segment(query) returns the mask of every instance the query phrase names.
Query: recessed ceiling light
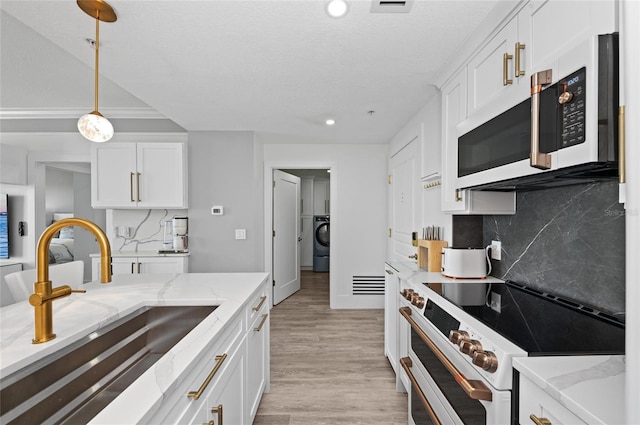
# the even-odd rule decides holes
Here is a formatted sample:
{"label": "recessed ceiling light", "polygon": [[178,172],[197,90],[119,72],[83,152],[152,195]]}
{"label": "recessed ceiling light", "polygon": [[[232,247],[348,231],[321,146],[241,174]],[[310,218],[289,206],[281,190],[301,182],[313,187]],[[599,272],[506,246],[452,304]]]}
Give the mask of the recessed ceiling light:
{"label": "recessed ceiling light", "polygon": [[334,119],[327,119],[325,122],[325,124],[328,126],[332,126],[336,124],[334,123],[336,123]]}
{"label": "recessed ceiling light", "polygon": [[326,10],[328,15],[332,17],[337,18],[344,16],[347,12],[348,6],[345,0],[332,0],[327,3]]}

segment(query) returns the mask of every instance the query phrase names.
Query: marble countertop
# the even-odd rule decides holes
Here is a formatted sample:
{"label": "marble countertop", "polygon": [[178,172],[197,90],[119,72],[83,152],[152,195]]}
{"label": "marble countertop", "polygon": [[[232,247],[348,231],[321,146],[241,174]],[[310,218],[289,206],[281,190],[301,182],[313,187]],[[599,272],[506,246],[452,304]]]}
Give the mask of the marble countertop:
{"label": "marble countertop", "polygon": [[[111,254],[112,258],[123,257],[178,257],[189,256],[189,252],[178,252],[164,253],[160,253],[156,250],[146,250],[142,251],[112,251]],[[100,257],[99,253],[92,253],[89,257],[96,258]]]}
{"label": "marble countertop", "polygon": [[617,356],[588,356],[532,357],[514,359],[514,367],[557,401],[585,422],[591,424],[625,424],[625,356]]}
{"label": "marble countertop", "polygon": [[386,264],[390,266],[399,273],[399,277],[411,283],[504,283],[503,280],[490,276],[480,279],[464,279],[447,277],[438,272],[430,272],[424,269],[418,267],[416,262],[387,261]]}
{"label": "marble countertop", "polygon": [[[161,402],[164,394],[178,378],[189,370],[189,366],[206,347],[209,342],[224,331],[226,323],[240,314],[247,301],[262,288],[268,278],[268,273],[189,273],[185,274],[156,274],[114,275],[111,283],[105,284],[91,282],[82,287],[88,291],[84,294],[74,294],[53,303],[53,329],[57,336],[54,340],[41,344],[31,344],[34,333],[34,311],[27,301],[0,307],[0,376],[5,377],[55,352],[98,329],[144,306],[169,305],[214,305],[219,306],[204,320],[104,410],[101,415],[109,410],[118,418],[124,409],[128,423],[137,423],[148,411]],[[135,394],[136,403],[121,401],[126,394]]]}

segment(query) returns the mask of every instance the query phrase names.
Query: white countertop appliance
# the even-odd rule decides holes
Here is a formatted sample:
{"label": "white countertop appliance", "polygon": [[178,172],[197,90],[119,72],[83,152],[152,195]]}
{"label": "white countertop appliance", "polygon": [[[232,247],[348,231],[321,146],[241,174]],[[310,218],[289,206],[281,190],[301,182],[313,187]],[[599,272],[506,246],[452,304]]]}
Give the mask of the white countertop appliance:
{"label": "white countertop appliance", "polygon": [[444,247],[442,250],[442,274],[448,277],[457,278],[485,278],[490,271],[490,263],[486,249],[464,248]]}

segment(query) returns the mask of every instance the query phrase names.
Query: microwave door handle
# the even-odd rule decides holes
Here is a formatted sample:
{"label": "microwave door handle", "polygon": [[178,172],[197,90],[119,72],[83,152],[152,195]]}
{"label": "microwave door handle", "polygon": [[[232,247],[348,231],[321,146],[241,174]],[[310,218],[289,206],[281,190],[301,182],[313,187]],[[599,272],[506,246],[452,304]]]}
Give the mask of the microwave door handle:
{"label": "microwave door handle", "polygon": [[552,69],[547,70],[535,73],[531,76],[531,133],[530,164],[532,167],[544,170],[551,168],[551,155],[547,153],[540,153],[540,94],[544,86],[549,85],[552,80]]}

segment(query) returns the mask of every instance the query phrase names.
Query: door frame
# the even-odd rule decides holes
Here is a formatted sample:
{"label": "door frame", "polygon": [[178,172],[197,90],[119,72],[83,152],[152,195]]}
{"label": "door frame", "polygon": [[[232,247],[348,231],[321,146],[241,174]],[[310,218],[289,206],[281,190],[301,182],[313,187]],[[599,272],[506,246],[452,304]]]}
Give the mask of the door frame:
{"label": "door frame", "polygon": [[273,201],[272,192],[273,170],[278,169],[326,169],[331,170],[330,183],[330,212],[332,224],[330,228],[330,239],[332,242],[330,246],[330,273],[329,277],[330,285],[330,304],[337,291],[337,276],[336,267],[337,261],[333,252],[337,253],[337,242],[333,232],[336,227],[334,217],[337,213],[337,195],[338,173],[336,162],[332,161],[265,161],[263,171],[264,193],[264,220],[263,224],[264,234],[264,270],[270,274],[270,278],[273,279],[272,270],[273,259],[272,238]]}

